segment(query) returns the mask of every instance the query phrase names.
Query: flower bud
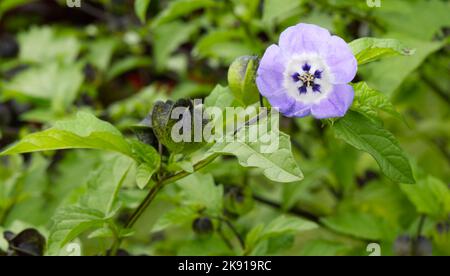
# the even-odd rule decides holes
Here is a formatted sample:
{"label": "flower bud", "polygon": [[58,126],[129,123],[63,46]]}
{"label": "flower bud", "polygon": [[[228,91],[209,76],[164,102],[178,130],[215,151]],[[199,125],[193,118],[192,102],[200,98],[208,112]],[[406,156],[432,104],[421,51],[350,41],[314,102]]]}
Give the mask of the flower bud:
{"label": "flower bud", "polygon": [[228,80],[229,86],[231,90],[237,99],[246,105],[250,105],[258,101],[259,97],[259,92],[256,85],[256,74],[259,64],[259,58],[256,56],[243,56],[236,59],[230,66],[228,72]]}
{"label": "flower bud", "polygon": [[232,186],[226,189],[224,203],[225,208],[230,214],[235,215],[242,215],[248,213],[253,207],[254,201],[253,203],[252,193],[251,189],[247,187]]}

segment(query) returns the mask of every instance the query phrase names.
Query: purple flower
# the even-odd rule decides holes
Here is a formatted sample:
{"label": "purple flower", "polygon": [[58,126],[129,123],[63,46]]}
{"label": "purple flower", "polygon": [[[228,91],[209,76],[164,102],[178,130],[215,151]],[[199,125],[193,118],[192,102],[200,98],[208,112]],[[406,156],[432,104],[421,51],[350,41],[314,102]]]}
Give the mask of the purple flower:
{"label": "purple flower", "polygon": [[347,84],[352,81],[356,74],[357,68],[357,62],[350,48],[344,40],[339,37],[331,35],[328,30],[315,25],[302,23],[288,28],[281,34],[278,45],[271,45],[266,51],[260,62],[257,74],[256,83],[261,94],[266,97],[273,107],[278,108],[281,113],[289,117],[303,117],[311,114],[316,118],[320,119],[344,116],[352,103],[354,95],[353,87]]}

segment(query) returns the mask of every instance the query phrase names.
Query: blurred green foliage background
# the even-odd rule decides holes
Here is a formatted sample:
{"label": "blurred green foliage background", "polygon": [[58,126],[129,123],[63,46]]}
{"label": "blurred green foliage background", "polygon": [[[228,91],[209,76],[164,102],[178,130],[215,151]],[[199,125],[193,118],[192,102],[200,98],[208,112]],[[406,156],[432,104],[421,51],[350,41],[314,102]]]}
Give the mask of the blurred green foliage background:
{"label": "blurred green foliage background", "polygon": [[[385,127],[395,135],[411,161],[417,183],[413,185],[394,183],[381,174],[376,162],[368,155],[354,149],[335,138],[328,128],[312,118],[282,119],[281,128],[291,136],[295,157],[306,177],[303,181],[288,184],[271,182],[258,170],[240,167],[234,158],[224,158],[162,192],[135,227],[136,234],[124,241],[124,249],[131,254],[166,255],[369,255],[365,248],[369,242],[380,243],[382,255],[450,255],[449,213],[450,209],[450,45],[450,2],[443,0],[381,0],[381,7],[369,7],[365,0],[163,0],[141,1],[123,0],[81,1],[81,7],[68,8],[65,1],[1,0],[0,5],[0,149],[28,134],[48,127],[54,122],[81,110],[89,111],[117,126],[124,133],[132,135],[129,126],[143,120],[157,100],[206,97],[217,84],[226,85],[227,70],[233,59],[243,55],[262,55],[266,47],[277,42],[279,34],[287,27],[302,22],[317,24],[344,38],[348,42],[361,37],[395,38],[416,51],[414,55],[389,58],[361,66],[355,81],[363,81],[390,98],[402,118],[380,114]],[[84,193],[91,174],[111,159],[111,154],[87,150],[77,150],[31,154],[0,158],[0,230],[18,233],[27,228],[34,228],[47,237],[56,211],[75,202]],[[315,221],[321,227],[300,233],[288,225],[268,235],[260,235],[251,247],[241,250],[234,232],[235,228],[250,243],[264,225],[268,228],[283,213]],[[118,217],[119,222],[124,220],[145,195],[128,177],[119,195],[124,209]],[[107,233],[83,234],[77,239],[86,255],[99,254],[108,248]],[[199,214],[186,211],[193,200],[221,213],[225,210],[226,223],[212,219],[212,225]],[[7,250],[7,241],[0,239],[0,249]],[[203,194],[210,197],[206,203]]]}

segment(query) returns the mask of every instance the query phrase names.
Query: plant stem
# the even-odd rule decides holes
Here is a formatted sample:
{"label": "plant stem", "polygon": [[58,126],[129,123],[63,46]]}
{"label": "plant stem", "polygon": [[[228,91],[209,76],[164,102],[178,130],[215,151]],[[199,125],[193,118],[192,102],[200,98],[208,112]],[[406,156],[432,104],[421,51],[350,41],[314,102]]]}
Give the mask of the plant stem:
{"label": "plant stem", "polygon": [[128,228],[132,228],[136,222],[153,200],[154,199],[156,195],[162,187],[163,186],[163,182],[159,181],[161,182],[158,182],[152,187],[147,195],[138,207],[133,213],[126,224],[125,228],[128,229]]}
{"label": "plant stem", "polygon": [[[133,227],[137,221],[142,215],[154,199],[159,191],[166,185],[174,182],[187,176],[191,174],[187,172],[183,171],[168,177],[164,179],[160,180],[151,188],[146,196],[139,206],[135,210],[130,217],[125,226],[125,230]],[[199,170],[212,162],[220,155],[218,154],[212,154],[207,158],[194,165],[194,171]],[[122,241],[122,237],[118,239],[116,239],[110,251],[112,254],[118,250]]]}
{"label": "plant stem", "polygon": [[412,255],[415,256],[418,248],[418,242],[422,234],[422,233],[426,218],[426,215],[421,215],[418,226],[415,239],[413,241],[412,251]]}
{"label": "plant stem", "polygon": [[[168,177],[162,180],[162,185],[164,186],[171,183],[183,178],[193,173],[182,171],[178,173]],[[210,156],[194,165],[194,171],[198,171],[212,162],[218,157],[221,155],[216,153],[211,155]]]}
{"label": "plant stem", "polygon": [[[150,190],[147,195],[141,203],[137,208],[132,214],[125,226],[126,229],[132,228],[136,222],[141,216],[154,199],[159,191],[166,185],[172,183],[189,175],[192,174],[191,172],[181,171],[180,172],[162,179],[158,178],[157,182]],[[211,163],[221,155],[217,153],[213,153],[205,159],[201,161],[194,165],[194,172],[199,170]],[[121,238],[116,240],[113,245],[111,251],[112,253],[115,249],[117,251],[121,243],[122,239]],[[267,116],[267,114],[259,114],[256,119],[256,121],[261,117]],[[236,234],[234,227],[228,223],[227,224],[230,228]],[[244,245],[242,238],[238,235],[237,235],[242,246]],[[247,126],[255,122],[251,120],[244,125]],[[159,146],[159,150],[161,151],[161,146]],[[241,129],[237,129],[235,133]]]}
{"label": "plant stem", "polygon": [[233,250],[233,246],[231,242],[228,239],[223,232],[221,228],[219,228],[218,231],[219,236],[220,236],[226,245],[230,250]]}
{"label": "plant stem", "polygon": [[[288,212],[288,213],[305,218],[314,222],[318,224],[321,224],[320,219],[319,217],[311,213],[296,208],[292,208],[286,211]],[[253,195],[253,199],[258,202],[272,207],[277,209],[281,209],[282,208],[281,204],[278,203],[262,197],[257,195]]]}
{"label": "plant stem", "polygon": [[237,238],[242,249],[245,250],[245,243],[242,237],[235,227],[234,226],[228,219],[222,218],[221,220],[227,225],[236,237]]}

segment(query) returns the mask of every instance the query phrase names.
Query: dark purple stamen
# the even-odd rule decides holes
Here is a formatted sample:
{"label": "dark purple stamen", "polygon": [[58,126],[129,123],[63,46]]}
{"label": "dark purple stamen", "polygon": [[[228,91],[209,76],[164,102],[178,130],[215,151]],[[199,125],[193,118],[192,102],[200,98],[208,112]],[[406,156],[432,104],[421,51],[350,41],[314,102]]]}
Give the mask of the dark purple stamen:
{"label": "dark purple stamen", "polygon": [[322,77],[322,71],[316,70],[314,74],[314,77],[318,79],[321,79]]}
{"label": "dark purple stamen", "polygon": [[298,82],[300,79],[300,74],[298,73],[294,73],[292,76],[292,77],[294,81],[294,82]]}
{"label": "dark purple stamen", "polygon": [[310,71],[311,67],[308,63],[305,63],[303,67],[302,66],[303,71],[308,72]]}
{"label": "dark purple stamen", "polygon": [[307,93],[307,89],[306,85],[304,85],[298,88],[300,93],[300,94],[304,94]]}
{"label": "dark purple stamen", "polygon": [[314,84],[313,87],[313,91],[316,92],[322,92],[320,90],[321,86],[318,84]]}

